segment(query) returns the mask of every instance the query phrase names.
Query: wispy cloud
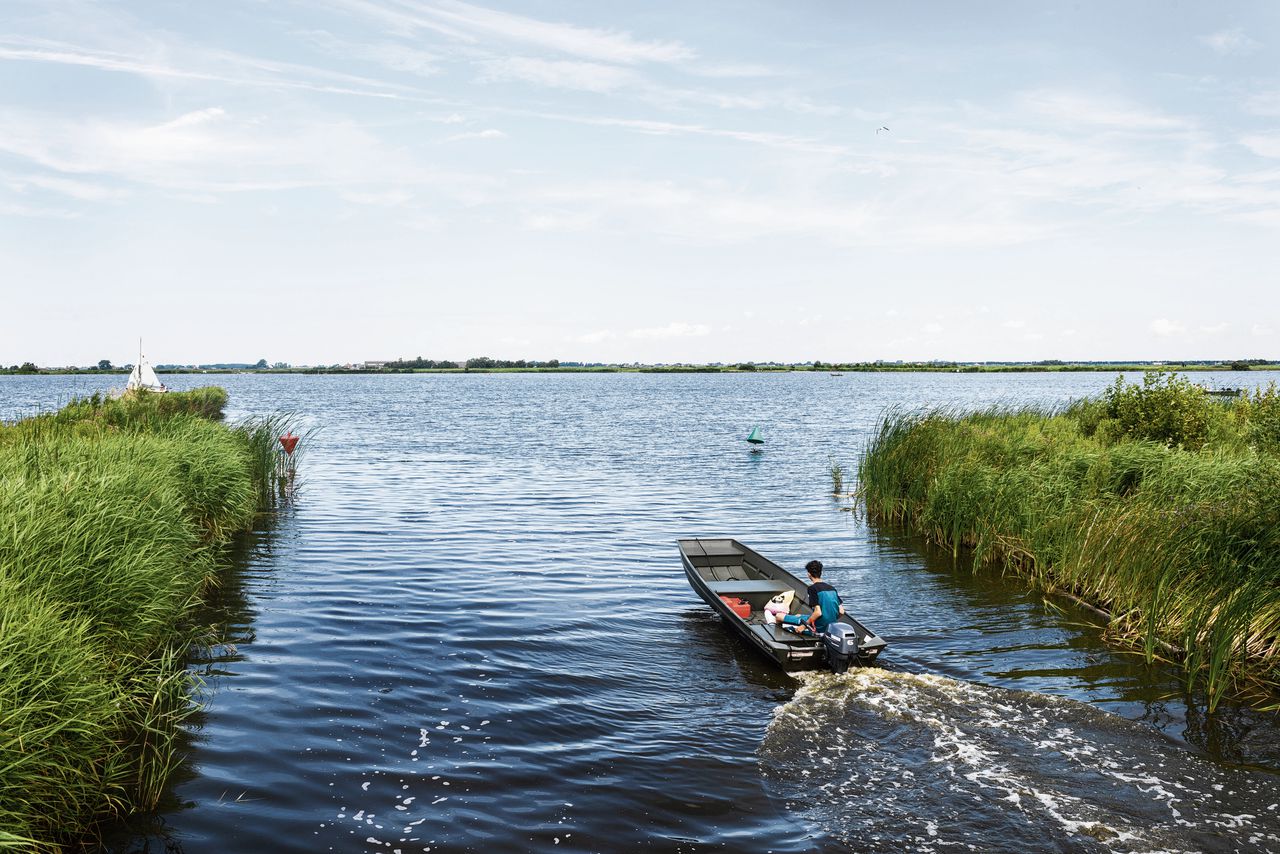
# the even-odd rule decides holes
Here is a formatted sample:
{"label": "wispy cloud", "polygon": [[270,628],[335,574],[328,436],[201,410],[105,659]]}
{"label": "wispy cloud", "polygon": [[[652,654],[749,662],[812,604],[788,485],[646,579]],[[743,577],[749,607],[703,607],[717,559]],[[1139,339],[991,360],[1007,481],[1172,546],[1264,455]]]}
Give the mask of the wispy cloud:
{"label": "wispy cloud", "polygon": [[1032,111],[1075,126],[1114,128],[1129,131],[1179,131],[1194,128],[1194,123],[1183,117],[1167,115],[1139,105],[1112,98],[1067,91],[1037,90],[1025,94],[1022,98],[1023,104]]}
{"label": "wispy cloud", "polygon": [[1200,41],[1221,55],[1247,55],[1256,52],[1262,45],[1250,37],[1240,28],[1232,28],[1223,30],[1201,37]]}
{"label": "wispy cloud", "polygon": [[1280,158],[1280,132],[1248,134],[1241,138],[1240,143],[1258,156],[1270,158]]}
{"label": "wispy cloud", "polygon": [[190,111],[163,122],[65,118],[20,111],[0,111],[0,151],[30,164],[82,182],[87,175],[118,180],[174,193],[194,194],[285,191],[326,186],[347,194],[347,200],[371,201],[388,191],[431,185],[453,198],[471,197],[496,183],[495,177],[433,168],[353,123],[328,121],[298,122],[258,116],[238,117],[217,106]]}
{"label": "wispy cloud", "polygon": [[549,60],[526,57],[507,57],[483,61],[482,66],[484,70],[481,79],[487,81],[519,80],[549,87],[599,93],[607,93],[642,81],[631,69],[601,63],[572,60]]}
{"label": "wispy cloud", "polygon": [[551,22],[452,0],[431,3],[412,0],[392,0],[386,3],[374,3],[363,0],[332,0],[334,5],[378,19],[402,32],[424,29],[466,42],[476,42],[483,38],[496,39],[587,59],[621,64],[685,62],[696,58],[696,51],[678,41],[641,39],[623,31],[591,28],[565,23]]}
{"label": "wispy cloud", "polygon": [[320,30],[295,33],[297,37],[312,44],[329,55],[344,59],[358,59],[374,63],[393,71],[403,72],[425,77],[433,76],[440,73],[443,57],[437,53],[422,50],[414,46],[392,41],[369,43],[354,42],[340,38],[326,31]]}
{"label": "wispy cloud", "polygon": [[51,40],[4,37],[0,39],[0,60],[79,66],[151,77],[204,81],[257,88],[290,89],[393,100],[420,100],[426,102],[445,103],[443,99],[430,98],[411,88],[385,81],[292,63],[272,61],[226,51],[171,45],[163,53],[184,58],[179,62],[163,62],[139,55],[80,46]]}
{"label": "wispy cloud", "polygon": [[480,140],[489,140],[506,138],[507,134],[501,130],[491,128],[472,132],[466,132],[452,135],[445,138],[444,142],[453,142],[473,139]]}

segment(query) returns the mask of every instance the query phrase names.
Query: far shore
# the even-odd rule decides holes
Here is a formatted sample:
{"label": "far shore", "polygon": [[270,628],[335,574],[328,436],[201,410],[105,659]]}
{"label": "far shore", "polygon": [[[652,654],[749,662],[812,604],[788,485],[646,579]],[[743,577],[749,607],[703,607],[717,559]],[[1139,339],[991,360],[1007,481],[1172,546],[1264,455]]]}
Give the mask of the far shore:
{"label": "far shore", "polygon": [[[1181,372],[1280,370],[1280,360],[1251,359],[1235,361],[1154,362],[1148,361],[1116,362],[909,362],[812,363],[790,364],[764,363],[707,364],[555,364],[537,363],[527,364],[467,365],[460,363],[455,367],[416,367],[410,362],[354,365],[252,367],[227,367],[165,366],[156,368],[158,374],[390,374],[432,373],[437,374],[500,373],[786,373],[794,372],[841,373],[963,373],[1138,372],[1156,369]],[[71,367],[38,367],[28,364],[21,367],[0,368],[0,375],[127,375],[132,366],[106,369]]]}

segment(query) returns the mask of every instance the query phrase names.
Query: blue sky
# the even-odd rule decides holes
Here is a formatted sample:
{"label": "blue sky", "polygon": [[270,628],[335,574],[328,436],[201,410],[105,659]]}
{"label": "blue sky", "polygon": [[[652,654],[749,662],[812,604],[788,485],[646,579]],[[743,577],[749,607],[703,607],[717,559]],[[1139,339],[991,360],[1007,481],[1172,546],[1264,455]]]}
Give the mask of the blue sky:
{"label": "blue sky", "polygon": [[405,356],[631,361],[1280,357],[1280,4],[1119,3],[587,2],[467,3],[450,0],[309,0],[305,2],[127,3],[5,0],[0,14],[0,363],[128,362],[141,334],[154,361],[257,360],[322,363]]}

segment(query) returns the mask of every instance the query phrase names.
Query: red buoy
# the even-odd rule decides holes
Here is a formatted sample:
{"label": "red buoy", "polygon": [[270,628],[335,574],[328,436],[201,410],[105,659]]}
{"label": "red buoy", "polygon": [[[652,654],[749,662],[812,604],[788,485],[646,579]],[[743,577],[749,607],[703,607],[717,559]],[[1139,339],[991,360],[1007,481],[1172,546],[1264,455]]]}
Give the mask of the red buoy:
{"label": "red buoy", "polygon": [[287,454],[292,455],[300,437],[293,435],[290,430],[284,435],[279,437],[279,442]]}

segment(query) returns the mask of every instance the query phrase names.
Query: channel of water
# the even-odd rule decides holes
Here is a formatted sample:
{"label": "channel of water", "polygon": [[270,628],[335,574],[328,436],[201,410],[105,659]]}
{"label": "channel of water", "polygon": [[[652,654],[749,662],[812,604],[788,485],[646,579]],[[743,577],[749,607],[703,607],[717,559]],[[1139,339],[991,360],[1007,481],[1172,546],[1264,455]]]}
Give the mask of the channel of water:
{"label": "channel of water", "polygon": [[[189,760],[162,811],[117,837],[119,852],[854,850],[1263,851],[1280,849],[1280,729],[1275,716],[1228,703],[1210,717],[1173,672],[1108,647],[1087,612],[1045,599],[1016,580],[978,571],[903,534],[868,527],[828,494],[830,458],[851,470],[876,418],[890,406],[1056,403],[1099,391],[1114,378],[1106,374],[804,374],[718,375],[220,376],[235,415],[290,408],[318,427],[296,503],[243,546],[207,614],[227,641],[191,665],[204,675],[211,695],[189,738]],[[682,578],[675,537],[733,535],[793,569],[818,556],[856,614],[890,641],[883,669],[793,680],[729,636]],[[14,418],[111,384],[103,377],[0,377],[0,418]],[[750,454],[742,438],[756,424],[766,433],[765,452]],[[1239,373],[1194,375],[1208,384],[1238,385]],[[200,376],[174,376],[177,388],[205,384]]]}

